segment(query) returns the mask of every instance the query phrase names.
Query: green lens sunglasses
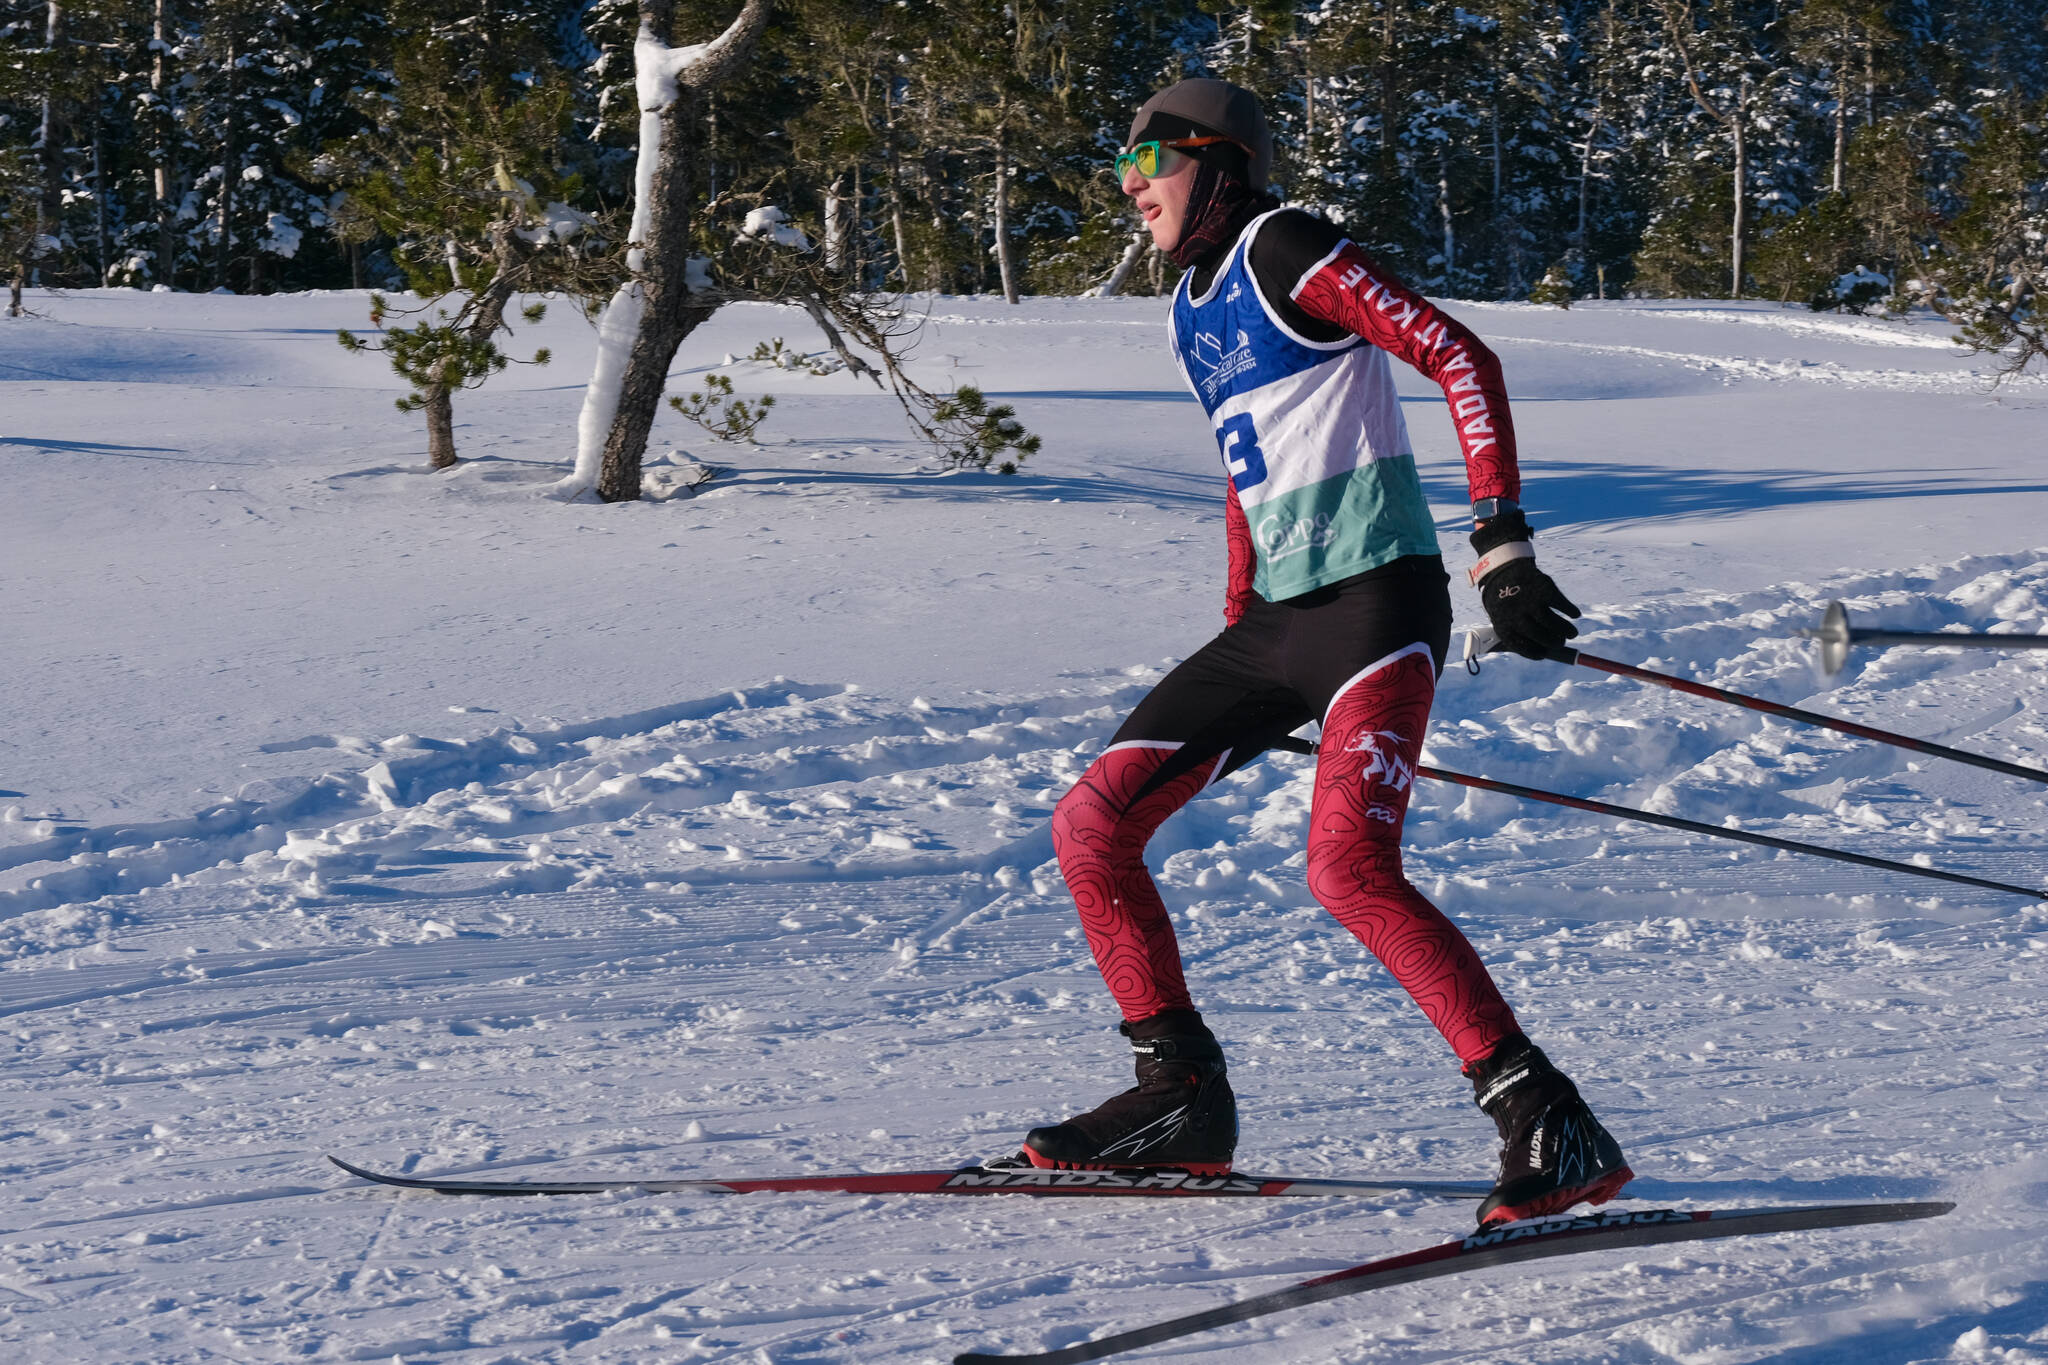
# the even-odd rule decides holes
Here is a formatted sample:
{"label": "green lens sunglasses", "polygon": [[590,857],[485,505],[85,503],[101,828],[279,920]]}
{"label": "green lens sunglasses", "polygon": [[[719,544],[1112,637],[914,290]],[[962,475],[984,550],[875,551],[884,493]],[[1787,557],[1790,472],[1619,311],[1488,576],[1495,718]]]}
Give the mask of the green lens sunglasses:
{"label": "green lens sunglasses", "polygon": [[1134,166],[1142,177],[1149,179],[1159,175],[1165,149],[1177,150],[1230,142],[1233,140],[1217,135],[1168,140],[1153,140],[1138,143],[1118,153],[1115,159],[1115,173],[1120,182]]}

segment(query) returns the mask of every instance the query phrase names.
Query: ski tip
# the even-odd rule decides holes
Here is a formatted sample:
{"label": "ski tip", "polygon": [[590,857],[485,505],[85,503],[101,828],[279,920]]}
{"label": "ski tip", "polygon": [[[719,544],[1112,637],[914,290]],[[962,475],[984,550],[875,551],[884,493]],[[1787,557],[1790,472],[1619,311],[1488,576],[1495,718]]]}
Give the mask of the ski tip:
{"label": "ski tip", "polygon": [[376,1179],[375,1175],[366,1169],[359,1167],[332,1153],[326,1153],[325,1158],[333,1165],[350,1174],[365,1179]]}

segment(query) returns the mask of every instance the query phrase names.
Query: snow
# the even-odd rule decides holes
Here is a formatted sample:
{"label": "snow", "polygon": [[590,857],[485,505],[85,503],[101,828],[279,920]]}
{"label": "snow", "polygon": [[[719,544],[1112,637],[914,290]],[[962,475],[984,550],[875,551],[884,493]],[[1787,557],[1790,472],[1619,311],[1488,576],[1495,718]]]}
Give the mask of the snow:
{"label": "snow", "polygon": [[[534,327],[561,365],[514,369],[456,400],[458,468],[431,473],[389,367],[333,344],[367,299],[75,291],[0,327],[0,626],[11,683],[0,743],[1,1332],[20,1361],[942,1361],[965,1349],[1039,1350],[1221,1303],[1462,1232],[1468,1208],[1420,1199],[1211,1205],[620,1195],[471,1203],[362,1187],[323,1163],[326,1150],[402,1170],[672,1176],[928,1167],[1004,1153],[1024,1128],[1127,1084],[1123,1049],[1050,855],[1047,812],[1145,688],[1221,623],[1222,526],[1215,454],[1165,352],[1157,299],[934,300],[914,373],[930,389],[976,382],[1047,442],[1017,478],[935,472],[888,397],[854,377],[723,358],[811,335],[798,311],[730,305],[685,344],[673,384],[714,369],[779,400],[755,447],[722,446],[664,407],[649,446],[732,471],[689,497],[619,507],[547,499],[574,453],[575,390],[599,343],[572,308]],[[2048,1359],[2048,1160],[2043,1157],[2048,907],[2013,897],[1754,850],[1423,783],[1407,828],[1411,876],[1463,924],[1536,1037],[1571,1069],[1632,1155],[1644,1205],[1948,1197],[1959,1210],[1930,1224],[1617,1253],[1374,1293],[1132,1354],[1131,1360],[1345,1361],[2038,1362]],[[1992,388],[1937,324],[1690,302],[1455,306],[1504,357],[1543,562],[1583,606],[1588,651],[2036,766],[2048,765],[2048,655],[1866,647],[1830,682],[1794,633],[1839,597],[1859,625],[2048,631],[2040,381]],[[1163,829],[1152,850],[1199,996],[1230,1049],[1249,1170],[1476,1179],[1489,1171],[1492,1133],[1420,1012],[1308,898],[1301,873],[1309,762],[1277,754],[1221,783]],[[1444,676],[1427,758],[1434,765],[2025,885],[2048,883],[2048,789],[1590,672],[1497,657]],[[1400,385],[1454,571],[1464,492],[1440,395],[1410,374]]]}
{"label": "snow", "polygon": [[[550,201],[539,213],[540,222],[533,228],[519,230],[518,236],[539,246],[552,242],[568,245],[596,229],[597,221],[582,211],[556,201]],[[520,182],[522,190],[531,198],[531,187]]]}
{"label": "snow", "polygon": [[705,58],[711,44],[698,44],[672,49],[643,23],[636,35],[634,51],[635,55],[636,90],[639,106],[643,111],[658,112],[665,110],[680,97],[679,82]]}
{"label": "snow", "polygon": [[303,231],[282,213],[273,213],[268,216],[266,234],[260,245],[265,252],[287,259],[295,256],[303,237]]}
{"label": "snow", "polygon": [[565,498],[583,497],[594,491],[602,470],[605,444],[617,412],[634,340],[638,333],[645,309],[645,286],[637,277],[620,286],[601,315],[596,328],[595,353],[577,422],[577,443],[572,471],[556,484],[556,491]]}
{"label": "snow", "polygon": [[651,230],[654,177],[659,160],[663,131],[661,110],[643,109],[640,122],[640,135],[635,164],[634,205],[629,238],[628,269],[637,273],[646,270],[646,243]]}
{"label": "snow", "polygon": [[741,238],[764,238],[777,245],[791,247],[800,251],[809,251],[810,245],[807,236],[791,223],[785,211],[776,206],[768,205],[750,210],[745,219],[740,234]]}

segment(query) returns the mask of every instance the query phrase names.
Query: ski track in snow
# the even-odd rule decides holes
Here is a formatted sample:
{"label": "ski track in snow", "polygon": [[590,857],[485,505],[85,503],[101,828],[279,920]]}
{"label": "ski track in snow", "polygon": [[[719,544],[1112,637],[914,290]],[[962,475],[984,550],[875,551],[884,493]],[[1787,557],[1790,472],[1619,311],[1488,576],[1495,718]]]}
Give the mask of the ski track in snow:
{"label": "ski track in snow", "polygon": [[[1050,852],[1049,811],[1160,670],[1151,664],[1057,672],[931,704],[838,676],[736,677],[595,720],[379,739],[324,729],[263,743],[268,777],[179,815],[70,822],[0,801],[0,1025],[10,1049],[0,1109],[0,1334],[21,1361],[939,1362],[964,1349],[1051,1349],[1457,1236],[1470,1209],[1421,1199],[1203,1204],[642,1194],[489,1201],[395,1192],[346,1179],[320,1153],[407,1171],[702,1176],[941,1166],[1005,1153],[1024,1129],[1127,1084],[1126,1056]],[[1129,1354],[1131,1361],[1904,1364],[2048,1364],[2048,1097],[2048,904],[1741,847],[1425,782],[1406,826],[1410,876],[1463,924],[1538,1040],[1571,1070],[1629,1151],[1642,1204],[1952,1198],[1958,1212],[1929,1224],[1616,1253],[1375,1292]],[[1302,883],[1310,761],[1274,754],[1212,788],[1163,829],[1151,848],[1200,1003],[1225,1039],[1246,1120],[1242,1167],[1314,1175],[1476,1178],[1492,1168],[1492,1135],[1440,1041],[1384,970],[1317,908]],[[1588,671],[1499,657],[1443,678],[1426,760],[1443,767],[2026,885],[2048,885],[2048,789]],[[1828,683],[1795,633],[1831,599],[1895,628],[2048,632],[2048,548],[1723,590],[1706,583],[1593,607],[1586,651],[2048,768],[2048,655],[1863,649]],[[1641,338],[1742,323],[1755,358],[1576,339],[1549,309],[1461,304],[1499,317],[1505,342],[1748,378],[1959,395],[1982,384],[1926,328],[1736,308],[1605,305]],[[167,328],[146,338],[150,385],[214,383],[268,334]],[[1107,301],[1039,301],[1023,316],[962,305],[941,327],[1161,327]],[[132,379],[93,328],[76,328],[34,368],[38,382]],[[1783,339],[1921,350],[1918,369],[1780,358]]]}

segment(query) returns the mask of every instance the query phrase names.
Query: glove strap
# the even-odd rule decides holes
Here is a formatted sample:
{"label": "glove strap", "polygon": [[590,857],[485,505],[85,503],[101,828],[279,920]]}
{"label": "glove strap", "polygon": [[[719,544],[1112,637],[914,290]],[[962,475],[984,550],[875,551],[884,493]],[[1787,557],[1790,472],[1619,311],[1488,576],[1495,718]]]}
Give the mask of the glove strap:
{"label": "glove strap", "polygon": [[1529,541],[1524,540],[1504,543],[1489,550],[1468,570],[1468,581],[1476,587],[1485,576],[1509,562],[1519,559],[1534,559],[1535,553]]}

